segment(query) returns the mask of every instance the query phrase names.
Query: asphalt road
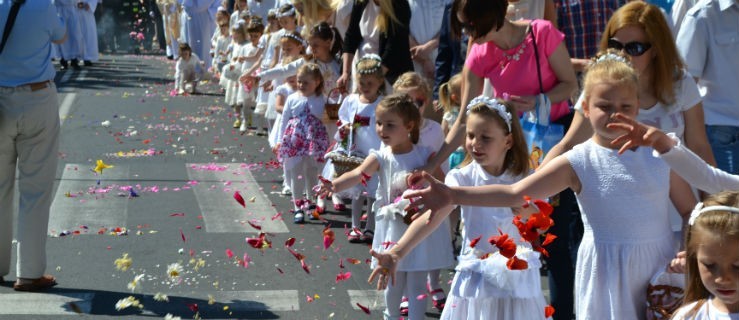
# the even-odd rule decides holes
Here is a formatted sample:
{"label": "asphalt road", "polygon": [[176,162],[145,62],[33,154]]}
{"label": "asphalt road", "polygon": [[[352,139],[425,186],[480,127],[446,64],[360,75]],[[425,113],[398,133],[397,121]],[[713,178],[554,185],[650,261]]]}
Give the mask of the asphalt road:
{"label": "asphalt road", "polygon": [[[324,221],[296,225],[291,222],[289,199],[276,193],[281,189],[280,168],[276,167],[264,137],[242,135],[230,126],[234,120],[217,87],[212,84],[200,85],[201,95],[171,96],[174,63],[159,56],[122,56],[106,55],[95,66],[59,72],[56,81],[60,94],[61,142],[47,246],[48,272],[58,277],[59,286],[43,294],[26,294],[13,291],[14,269],[0,287],[0,319],[163,318],[167,313],[184,318],[234,319],[380,319],[384,305],[382,295],[367,283],[368,271],[368,246],[348,243],[344,234],[350,220],[349,213],[327,213]],[[273,248],[258,250],[249,246],[244,238],[256,237],[259,232],[252,224],[267,232]],[[311,272],[306,274],[299,261],[283,246],[288,238],[295,238],[294,250],[304,255]],[[330,249],[323,249],[323,229],[327,225],[337,236]],[[144,306],[116,310],[116,302],[131,296]],[[130,268],[118,271],[115,262],[126,254],[131,259]],[[178,278],[168,277],[168,265],[180,263],[183,269]],[[93,171],[98,159],[111,166],[99,174]],[[244,208],[233,198],[236,191],[246,200]],[[337,274],[351,272],[351,277],[337,283]],[[429,301],[428,318],[439,318]],[[169,302],[155,300],[156,293],[167,294]],[[143,275],[133,290],[127,287],[138,275]],[[442,273],[446,290],[451,270]],[[356,303],[370,308],[371,314],[365,314]]]}

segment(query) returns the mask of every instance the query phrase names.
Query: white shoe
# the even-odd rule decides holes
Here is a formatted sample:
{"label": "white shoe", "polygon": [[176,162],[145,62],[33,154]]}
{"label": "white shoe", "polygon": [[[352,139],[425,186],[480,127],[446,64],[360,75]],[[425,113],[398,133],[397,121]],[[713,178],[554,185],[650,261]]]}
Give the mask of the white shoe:
{"label": "white shoe", "polygon": [[282,195],[287,196],[293,195],[292,194],[291,190],[289,186],[284,186],[281,192]]}
{"label": "white shoe", "polygon": [[247,131],[247,120],[246,122],[243,118],[241,121],[241,123],[239,129],[240,133],[241,131],[242,133]]}

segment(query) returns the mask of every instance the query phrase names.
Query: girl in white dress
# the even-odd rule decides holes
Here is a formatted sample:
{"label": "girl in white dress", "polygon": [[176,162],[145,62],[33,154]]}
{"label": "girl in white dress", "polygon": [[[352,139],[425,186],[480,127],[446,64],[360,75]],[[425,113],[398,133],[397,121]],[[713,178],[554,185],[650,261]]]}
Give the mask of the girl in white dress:
{"label": "girl in white dress", "polygon": [[[249,73],[257,64],[265,48],[259,42],[261,38],[264,28],[261,20],[255,19],[251,19],[246,28],[248,39],[246,45],[242,46],[238,59],[242,61],[239,75],[242,76]],[[242,112],[241,117],[241,124],[239,130],[243,135],[246,132],[249,124],[252,119],[252,114],[256,104],[256,88],[245,85],[239,81],[239,88],[237,98],[237,104],[241,106]]]}
{"label": "girl in white dress", "polygon": [[[380,57],[369,53],[358,60],[356,68],[358,72],[356,79],[359,92],[350,95],[344,99],[338,113],[341,124],[339,131],[335,137],[336,143],[335,152],[342,152],[354,156],[365,157],[370,154],[370,150],[379,150],[381,142],[374,129],[375,117],[375,110],[378,103],[382,100],[385,89],[385,82]],[[375,216],[371,209],[376,191],[378,179],[375,175],[369,180],[364,188],[360,187],[354,188],[349,195],[352,199],[351,211],[352,221],[352,226],[348,236],[348,241],[353,243],[372,242],[375,226]],[[362,213],[366,203],[367,218],[364,231],[360,230]],[[323,173],[324,176],[332,177],[334,173],[333,165],[327,165]]]}
{"label": "girl in white dress", "polygon": [[[514,215],[509,207],[493,208],[470,206],[462,206],[461,211],[464,224],[462,249],[449,297],[440,319],[545,319],[545,301],[541,289],[539,271],[539,253],[534,251],[528,243],[520,243],[516,226],[512,223]],[[465,146],[473,160],[461,168],[451,170],[445,179],[448,186],[476,186],[494,184],[513,184],[525,177],[529,172],[527,146],[514,110],[503,102],[481,96],[472,100],[467,109],[466,138]],[[507,234],[518,243],[517,257],[528,262],[528,268],[521,270],[510,270],[506,265],[508,259],[497,253],[496,247],[482,239],[499,235],[499,231]],[[422,239],[420,232],[425,225],[422,220],[414,223],[397,243],[408,243],[408,239]],[[402,261],[407,250],[413,247],[409,244],[405,247],[395,247],[381,256],[380,260],[391,258],[394,253]],[[486,259],[480,258],[488,255]]]}
{"label": "girl in white dress", "polygon": [[203,73],[204,64],[194,52],[193,54],[191,47],[186,43],[180,43],[179,52],[179,57],[176,63],[175,70],[175,89],[178,94],[184,94],[189,84],[189,93],[195,93],[197,84]]}
{"label": "girl in white dress", "polygon": [[239,128],[242,122],[241,111],[241,106],[238,102],[238,94],[240,90],[240,85],[238,78],[241,72],[241,67],[244,59],[240,57],[242,50],[248,43],[245,20],[238,20],[236,23],[231,25],[231,30],[232,42],[230,48],[230,53],[227,64],[222,68],[222,75],[226,78],[225,82],[225,96],[224,100],[225,104],[231,106],[234,112],[233,116],[235,120],[233,124],[233,128]]}
{"label": "girl in white dress", "polygon": [[[356,185],[377,173],[379,177],[379,183],[376,194],[375,208],[381,208],[377,211],[376,232],[372,246],[375,251],[381,252],[393,246],[407,227],[401,214],[403,203],[396,203],[403,192],[410,188],[406,183],[406,176],[412,171],[424,165],[432,153],[428,148],[418,145],[420,114],[412,99],[407,94],[394,94],[384,98],[376,108],[376,122],[375,129],[384,145],[380,150],[373,150],[359,167],[331,181],[323,179],[319,195],[324,196],[347,189]],[[400,318],[399,307],[402,295],[405,291],[411,296],[416,297],[425,292],[426,275],[428,270],[449,267],[453,262],[450,243],[434,243],[430,238],[425,240],[409,254],[408,258],[398,264],[397,282],[385,289],[385,319],[396,319]],[[424,319],[426,300],[411,299],[409,314],[411,320]]]}
{"label": "girl in white dress", "polygon": [[[413,98],[422,116],[428,114],[426,111],[432,108],[431,103],[432,92],[429,84],[418,72],[407,72],[398,77],[393,86],[394,92],[401,93],[406,93]],[[430,149],[434,152],[438,152],[444,142],[445,137],[441,125],[437,122],[428,118],[422,118],[422,122],[420,128],[420,138],[418,144],[426,147]],[[433,305],[437,310],[441,311],[445,305],[446,296],[441,286],[441,281],[440,279],[441,269],[430,271],[428,275],[428,288],[430,292]],[[431,235],[435,242],[440,242],[448,240],[451,244],[451,237],[449,232],[438,231]],[[408,304],[408,296],[404,296],[401,306],[401,314],[407,314]],[[441,167],[444,174],[449,170],[448,161],[445,161]]]}
{"label": "girl in white dress", "polygon": [[699,203],[691,214],[686,238],[687,258],[687,266],[685,300],[685,305],[674,314],[672,320],[734,320],[739,319],[739,194],[735,191],[727,191],[712,195],[705,199],[703,203]]}
{"label": "girl in white dress", "polygon": [[[620,112],[632,117],[638,113],[637,75],[626,59],[613,51],[600,56],[589,69],[584,80],[585,101],[584,112],[595,132],[591,139],[562,156],[555,158],[547,165],[526,178],[510,186],[500,185],[477,187],[448,187],[424,173],[423,177],[431,183],[429,188],[413,192],[407,197],[422,197],[411,204],[411,208],[422,206],[427,210],[424,214],[428,220],[440,210],[448,210],[452,203],[479,206],[515,206],[520,204],[522,197],[543,198],[553,195],[569,187],[575,191],[584,223],[584,236],[577,255],[575,287],[577,319],[644,319],[646,314],[645,294],[649,280],[658,271],[664,268],[676,252],[669,223],[667,206],[669,201],[670,169],[663,161],[654,157],[647,148],[638,148],[619,156],[617,150],[623,145],[610,143],[620,133],[607,127],[614,113]],[[672,190],[672,196],[685,197],[677,190]]]}

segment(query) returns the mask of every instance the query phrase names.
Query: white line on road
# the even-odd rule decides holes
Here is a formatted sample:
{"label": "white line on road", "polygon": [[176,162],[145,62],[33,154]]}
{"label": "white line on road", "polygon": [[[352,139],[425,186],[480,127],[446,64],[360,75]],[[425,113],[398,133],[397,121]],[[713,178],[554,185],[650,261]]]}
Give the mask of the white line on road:
{"label": "white line on road", "polygon": [[[257,231],[248,224],[248,220],[256,220],[262,227],[262,231],[273,233],[285,233],[290,232],[282,219],[271,220],[277,212],[265,194],[260,190],[258,185],[248,168],[243,168],[237,163],[219,163],[203,164],[191,163],[186,165],[189,179],[199,182],[192,187],[208,232],[213,233],[239,233]],[[237,189],[246,201],[246,209],[242,207],[234,200],[233,195]]]}
{"label": "white line on road", "polygon": [[[230,311],[241,312],[268,311],[300,311],[300,301],[297,290],[257,290],[255,291],[221,291],[212,294],[217,302],[228,304]],[[207,300],[207,296],[204,298]]]}
{"label": "white line on road", "polygon": [[0,315],[77,315],[77,312],[88,314],[91,312],[92,308],[93,293],[48,293],[44,294],[38,293],[12,293],[8,294],[0,294]]}
{"label": "white line on road", "polygon": [[385,310],[384,291],[378,290],[347,290],[350,300],[352,307],[356,310],[361,310],[356,304],[358,303],[373,310]]}
{"label": "white line on road", "polygon": [[[59,111],[60,125],[63,125],[69,114],[72,105],[76,97],[77,93],[75,92],[70,92],[65,95],[60,106]],[[62,77],[59,83],[63,83],[68,81],[72,74],[72,72],[66,72]],[[82,70],[78,78],[78,81],[84,81],[88,71],[86,70]]]}
{"label": "white line on road", "polygon": [[[118,165],[111,169],[105,170],[102,175],[96,175],[90,169],[92,164],[66,164],[52,204],[48,230],[50,235],[56,235],[65,230],[74,230],[83,225],[90,228],[90,234],[96,234],[95,230],[101,227],[125,227],[128,213],[127,208],[130,200],[126,197],[117,196],[120,190],[116,188],[108,189],[105,185],[97,185],[97,181],[116,180],[127,180],[129,176],[129,167],[125,165]],[[77,196],[78,192],[83,192],[84,196]]]}

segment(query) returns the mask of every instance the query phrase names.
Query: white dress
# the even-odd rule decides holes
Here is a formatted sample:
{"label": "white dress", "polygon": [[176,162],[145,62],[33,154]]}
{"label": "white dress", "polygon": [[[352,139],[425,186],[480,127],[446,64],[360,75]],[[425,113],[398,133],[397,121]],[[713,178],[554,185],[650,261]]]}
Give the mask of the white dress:
{"label": "white dress", "polygon": [[[241,63],[240,75],[241,73],[242,75],[255,65],[258,59],[258,55],[260,48],[258,45],[256,46],[249,42],[247,42],[241,49],[239,56],[247,59]],[[252,102],[252,104],[244,107],[252,107],[255,105],[253,103],[255,99],[256,95],[256,88],[246,86],[239,82],[239,88],[237,96],[237,102],[239,103]]]}
{"label": "white dress", "polygon": [[578,320],[592,319],[597,320],[645,319],[647,285],[654,274],[665,267],[676,252],[668,217],[669,167],[661,160],[652,156],[651,149],[641,148],[618,155],[616,150],[602,147],[589,140],[568,151],[565,155],[581,183],[581,191],[576,195],[584,226],[584,234],[577,255],[575,282],[576,315]]}
{"label": "white dress", "polygon": [[711,297],[706,301],[694,312],[692,312],[697,305],[697,301],[688,304],[682,307],[675,312],[670,320],[739,320],[739,313],[728,313],[720,311],[713,305],[713,301],[714,297]]}
{"label": "white dress", "polygon": [[184,89],[185,83],[198,81],[202,75],[202,68],[201,61],[196,53],[191,53],[190,59],[186,61],[181,57],[177,61],[175,68],[175,89]]}
{"label": "white dress", "polygon": [[[690,73],[684,70],[683,77],[674,83],[675,93],[675,102],[669,105],[666,105],[659,102],[649,109],[640,109],[637,116],[637,120],[647,125],[656,127],[664,132],[676,134],[679,139],[684,142],[685,120],[684,113],[691,109],[701,102],[701,96],[695,81]],[[682,219],[674,205],[670,202],[669,209],[669,213],[672,229],[679,236],[682,229]],[[576,105],[576,109],[581,110],[584,97],[585,96],[581,95]],[[697,190],[694,190],[694,194],[698,200]]]}
{"label": "white dress", "polygon": [[[485,207],[461,206],[461,218],[464,224],[462,250],[459,257],[455,276],[440,319],[491,319],[521,320],[544,319],[544,310],[546,303],[541,288],[539,253],[531,250],[529,243],[520,243],[519,231],[512,222],[514,215],[509,207]],[[450,186],[478,186],[494,184],[511,185],[524,177],[505,174],[498,177],[488,174],[478,163],[474,162],[462,168],[450,171],[446,178],[446,184]],[[491,236],[499,235],[498,229],[512,237],[519,246],[517,257],[528,262],[529,268],[525,270],[509,270],[506,265],[507,258],[497,254],[483,260],[479,256],[499,251],[486,240]],[[471,240],[481,236],[480,240],[474,249],[470,247]]]}
{"label": "white dress", "polygon": [[[444,142],[445,136],[442,129],[441,125],[437,122],[433,120],[429,119],[423,119],[423,127],[420,129],[418,145],[424,146],[430,148],[434,152],[438,152],[441,148]],[[449,167],[447,159],[442,163],[441,167],[444,173],[448,172]]]}
{"label": "white dress", "polygon": [[[352,94],[345,98],[337,113],[342,126],[347,125],[352,125],[357,120],[362,124],[352,130],[353,132],[351,139],[347,139],[345,147],[342,143],[338,131],[334,137],[335,145],[334,151],[340,151],[363,158],[369,155],[370,151],[379,149],[382,143],[375,129],[375,111],[377,106],[383,97],[379,96],[373,103],[362,103],[358,94]],[[378,184],[378,177],[376,173],[369,180],[366,187],[360,185],[341,192],[340,197],[356,198],[365,194],[372,198],[375,195]],[[335,172],[333,167],[328,160],[321,175],[331,178]]]}
{"label": "white dress", "polygon": [[[379,162],[379,183],[376,194],[376,200],[373,206],[373,210],[376,214],[376,226],[372,246],[375,251],[382,252],[390,248],[393,242],[397,242],[408,227],[403,221],[402,208],[393,208],[385,211],[386,207],[392,207],[393,202],[407,189],[406,182],[406,176],[413,170],[425,165],[432,151],[426,148],[415,144],[410,152],[403,154],[392,154],[390,147],[385,146],[378,150],[371,150],[370,154],[376,156]],[[446,268],[453,264],[453,255],[451,246],[450,229],[448,218],[430,235],[420,243],[398,263],[397,271],[425,271]],[[376,259],[373,259],[372,268],[376,267]]]}
{"label": "white dress", "polygon": [[[409,0],[409,6],[412,12],[409,29],[410,36],[417,41],[418,45],[422,45],[433,39],[438,37],[441,29],[444,12],[444,8],[447,1],[443,0]],[[433,64],[436,60],[438,49],[432,49],[425,58],[429,59]],[[423,72],[423,66],[414,60],[414,69],[417,72]]]}
{"label": "white dress", "polygon": [[[238,104],[238,93],[240,89],[240,84],[237,80],[227,79],[224,81],[226,90],[225,94],[224,103],[231,106]],[[246,42],[240,44],[232,41],[231,46],[231,51],[230,55],[228,59],[228,63],[224,65],[223,74],[227,73],[226,69],[233,67],[233,70],[241,70],[241,63],[237,59],[242,50],[241,48],[247,44]]]}
{"label": "white dress", "polygon": [[[181,24],[185,27],[183,32],[187,43],[191,46],[193,52],[202,57],[208,57],[210,49],[210,40],[215,28],[215,17],[210,14],[211,7],[217,1],[213,0],[182,0],[182,6],[186,19],[181,20]],[[205,58],[206,70],[210,68],[211,61]]]}
{"label": "white dress", "polygon": [[[274,147],[280,141],[278,140],[281,136],[279,130],[280,130],[279,125],[274,125],[271,130],[269,136],[268,140],[270,147]],[[295,92],[286,82],[285,84],[278,86],[274,91],[276,95],[282,95],[286,101],[288,96]],[[282,115],[275,111],[275,120],[276,124],[280,124]]]}
{"label": "white dress", "polygon": [[98,4],[102,0],[87,0],[85,1],[89,6],[89,10],[80,9],[80,21],[82,34],[85,42],[84,49],[82,53],[82,59],[88,61],[96,62],[99,58],[98,47],[98,39],[97,26],[94,13]]}
{"label": "white dress", "polygon": [[67,37],[64,42],[55,46],[61,59],[70,60],[83,58],[82,57],[84,50],[85,41],[83,37],[81,26],[81,11],[77,6],[78,1],[74,0],[55,0],[54,3],[56,7],[58,15],[62,18],[66,26],[67,32]]}

